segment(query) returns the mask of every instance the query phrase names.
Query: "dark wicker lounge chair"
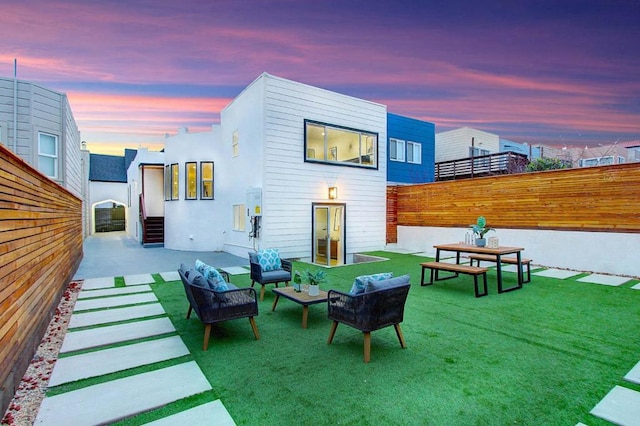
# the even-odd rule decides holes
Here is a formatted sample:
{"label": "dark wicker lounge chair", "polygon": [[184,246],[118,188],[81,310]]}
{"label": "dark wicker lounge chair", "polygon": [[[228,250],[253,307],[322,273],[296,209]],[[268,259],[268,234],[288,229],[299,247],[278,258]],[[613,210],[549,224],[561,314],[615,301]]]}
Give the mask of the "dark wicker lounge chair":
{"label": "dark wicker lounge chair", "polygon": [[187,319],[189,318],[193,309],[198,317],[205,326],[203,345],[203,351],[207,351],[211,328],[212,323],[248,317],[256,340],[260,339],[259,333],[254,318],[258,314],[257,295],[254,288],[231,289],[223,292],[219,292],[191,283],[188,278],[189,271],[185,271],[178,269],[182,281],[189,304]]}
{"label": "dark wicker lounge chair", "polygon": [[362,331],[364,335],[364,362],[368,363],[370,359],[371,332],[386,327],[393,325],[402,348],[407,347],[399,324],[403,321],[404,308],[410,286],[410,284],[397,286],[356,295],[352,295],[334,290],[328,290],[328,318],[333,321],[328,340],[328,344],[332,343],[338,324],[342,323]]}
{"label": "dark wicker lounge chair", "polygon": [[269,271],[263,271],[257,257],[257,253],[253,252],[249,252],[250,267],[251,269],[250,276],[252,281],[250,286],[253,287],[256,282],[261,284],[260,297],[260,301],[262,301],[264,297],[265,287],[266,284],[274,284],[277,288],[279,282],[284,282],[286,287],[292,278],[291,269],[292,271],[292,262],[282,259],[281,260],[282,268],[277,270]]}

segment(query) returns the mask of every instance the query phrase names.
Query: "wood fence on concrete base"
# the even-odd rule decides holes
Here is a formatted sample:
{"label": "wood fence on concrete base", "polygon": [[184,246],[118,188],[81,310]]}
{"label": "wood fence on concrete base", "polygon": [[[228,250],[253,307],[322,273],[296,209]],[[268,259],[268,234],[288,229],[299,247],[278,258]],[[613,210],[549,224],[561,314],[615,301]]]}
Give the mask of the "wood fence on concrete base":
{"label": "wood fence on concrete base", "polygon": [[0,144],[0,400],[3,413],[6,409],[43,336],[64,291],[75,273],[82,258],[82,201],[65,189],[41,174]]}
{"label": "wood fence on concrete base", "polygon": [[485,216],[489,226],[499,228],[602,232],[640,233],[640,163],[506,175],[415,185],[388,187],[387,221],[387,243],[397,242],[397,226],[466,227],[475,222],[479,215]]}

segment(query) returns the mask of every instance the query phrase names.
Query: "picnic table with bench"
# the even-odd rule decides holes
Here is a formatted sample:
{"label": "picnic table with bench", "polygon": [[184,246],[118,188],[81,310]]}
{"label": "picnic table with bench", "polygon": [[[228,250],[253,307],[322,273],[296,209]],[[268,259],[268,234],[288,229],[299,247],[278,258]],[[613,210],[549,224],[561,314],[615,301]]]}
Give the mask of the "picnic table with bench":
{"label": "picnic table with bench", "polygon": [[[454,272],[455,274],[441,279],[447,279],[457,277],[459,273],[467,274],[474,276],[474,280],[476,297],[480,297],[486,295],[486,275],[487,269],[479,266],[467,265],[460,264],[460,257],[461,253],[470,253],[470,256],[484,257],[475,260],[479,262],[482,260],[490,260],[496,262],[496,272],[498,293],[506,292],[522,288],[523,282],[523,273],[522,266],[524,262],[530,268],[530,260],[526,259],[522,260],[521,253],[525,248],[520,247],[511,247],[501,246],[493,248],[487,247],[480,247],[473,245],[458,243],[447,244],[433,245],[436,250],[436,257],[435,262],[429,262],[421,263],[422,269],[422,278],[421,285],[427,285],[431,284],[435,281],[442,280],[438,277],[440,271]],[[503,287],[501,263],[512,263],[517,265],[517,285],[507,288]],[[440,262],[441,251],[448,251],[456,253],[456,263]],[[431,269],[431,279],[429,283],[424,283],[424,279],[425,269]],[[478,286],[478,275],[483,275],[484,291],[480,292]],[[515,258],[511,257],[502,257],[509,254],[515,254]],[[526,282],[530,281],[530,273]]]}

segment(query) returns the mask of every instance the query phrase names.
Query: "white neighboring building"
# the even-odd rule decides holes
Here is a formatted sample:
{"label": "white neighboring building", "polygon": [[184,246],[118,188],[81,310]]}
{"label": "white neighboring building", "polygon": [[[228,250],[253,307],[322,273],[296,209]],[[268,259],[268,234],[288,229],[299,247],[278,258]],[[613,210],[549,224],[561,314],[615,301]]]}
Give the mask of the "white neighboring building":
{"label": "white neighboring building", "polygon": [[[137,158],[129,169],[129,185],[133,178],[147,180],[146,174],[139,176],[131,170],[141,163],[163,163],[166,199],[164,200],[165,248],[185,250],[220,250],[245,257],[249,250],[271,247],[278,248],[284,258],[303,258],[324,264],[350,263],[354,253],[384,248],[386,239],[386,141],[387,115],[386,106],[269,75],[264,73],[254,81],[221,112],[221,124],[208,132],[190,134],[185,131],[167,139],[164,153],[154,161]],[[211,165],[214,180],[209,185],[205,171]],[[162,187],[154,184],[155,198],[162,197]],[[337,198],[329,199],[329,187],[337,191]],[[149,203],[150,194],[145,186],[145,200]],[[131,208],[130,221],[138,217]]]}
{"label": "white neighboring building", "polygon": [[494,154],[500,152],[500,137],[497,135],[467,127],[456,129],[435,134],[435,163],[471,157],[472,149],[474,157],[485,155]]}

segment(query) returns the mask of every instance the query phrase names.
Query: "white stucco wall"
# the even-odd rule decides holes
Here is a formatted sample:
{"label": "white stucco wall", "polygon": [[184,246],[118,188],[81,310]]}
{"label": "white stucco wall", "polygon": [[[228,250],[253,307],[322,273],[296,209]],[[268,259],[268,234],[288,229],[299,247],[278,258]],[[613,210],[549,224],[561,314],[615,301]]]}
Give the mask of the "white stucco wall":
{"label": "white stucco wall", "polygon": [[[166,164],[178,163],[180,168],[179,200],[165,201],[165,247],[171,249],[197,251],[222,251],[224,235],[231,225],[231,214],[229,213],[228,200],[223,189],[228,181],[232,181],[232,176],[228,176],[230,170],[224,165],[227,156],[224,149],[221,145],[220,130],[219,126],[214,126],[210,132],[189,133],[185,130],[181,130],[177,135],[165,139],[165,160]],[[185,163],[190,162],[197,162],[197,177],[200,179],[200,165],[202,161],[214,161],[214,200],[201,200],[199,187],[196,200],[185,200]]]}
{"label": "white stucco wall", "polygon": [[[623,275],[640,277],[640,254],[635,248],[640,246],[640,234],[597,232],[499,229],[495,232],[490,232],[487,236],[498,236],[500,245],[524,247],[523,257],[529,258],[535,264],[547,267],[565,268],[580,271]],[[434,244],[462,242],[468,228],[409,227],[399,225],[397,247],[413,251],[430,253],[435,256]]]}

